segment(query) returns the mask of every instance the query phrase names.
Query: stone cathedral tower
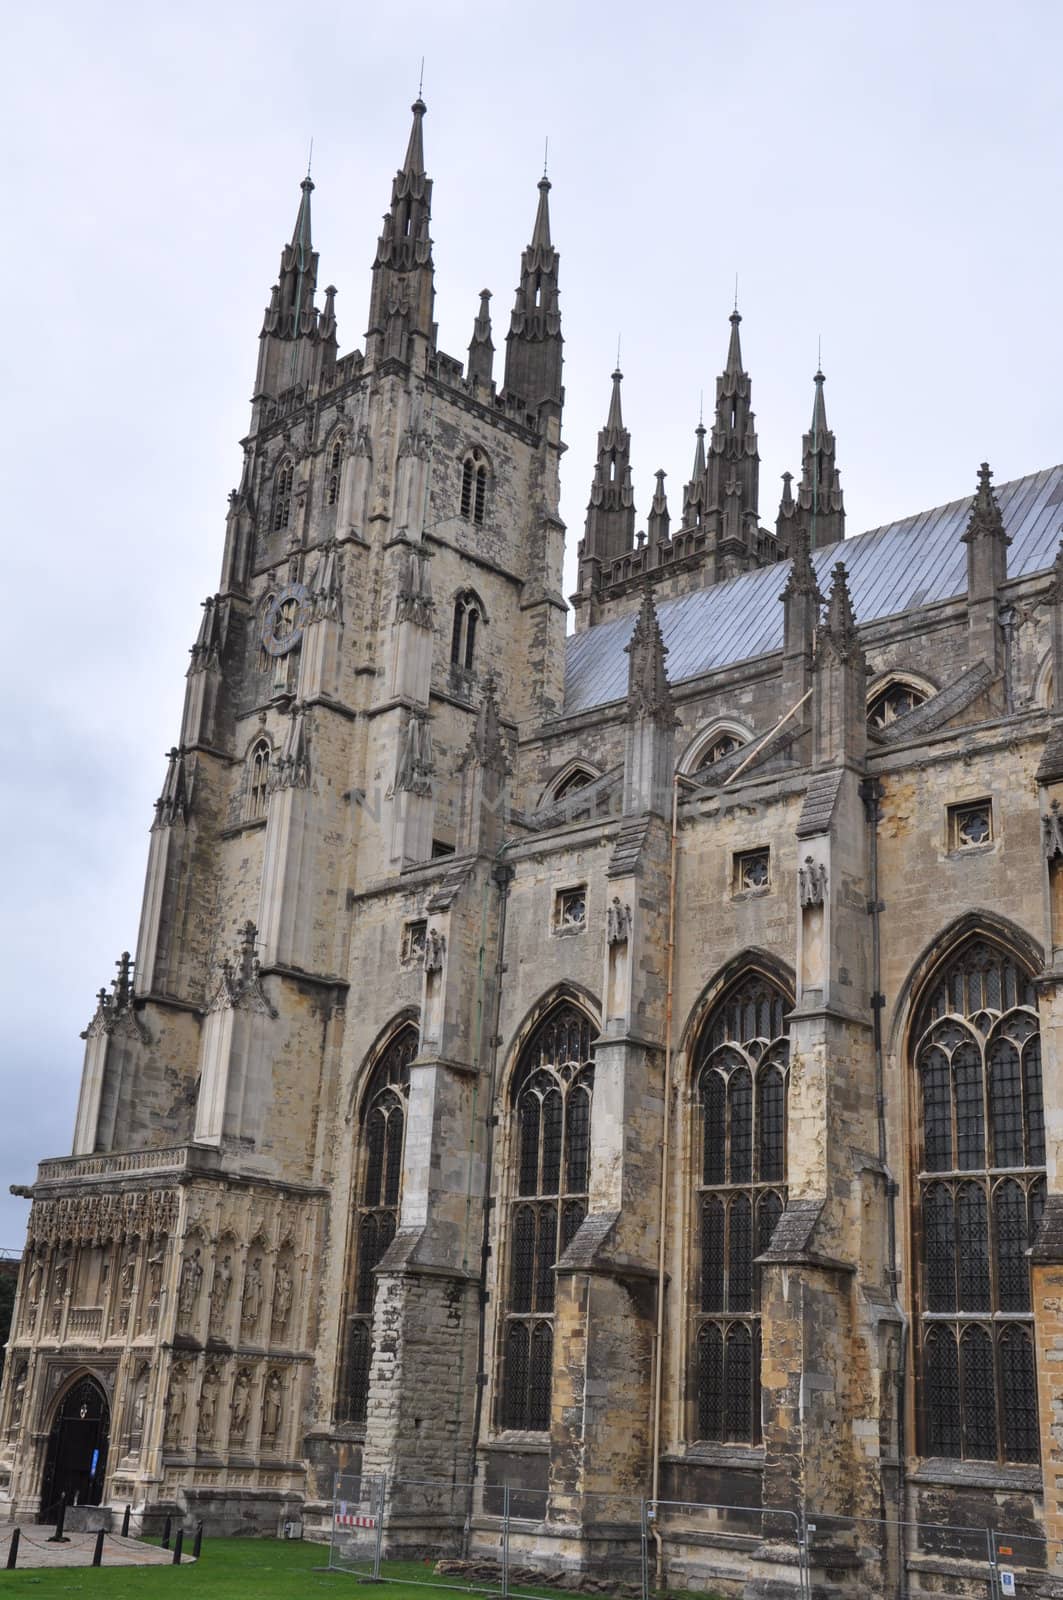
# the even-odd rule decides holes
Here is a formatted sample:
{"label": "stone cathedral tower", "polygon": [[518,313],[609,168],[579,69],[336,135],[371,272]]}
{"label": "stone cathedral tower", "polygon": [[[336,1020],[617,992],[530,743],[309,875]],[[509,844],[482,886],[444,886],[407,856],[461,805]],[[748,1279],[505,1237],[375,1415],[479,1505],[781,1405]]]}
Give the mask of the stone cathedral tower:
{"label": "stone cathedral tower", "polygon": [[[579,1570],[638,1549],[640,1498],[656,1498],[661,1578],[770,1596],[806,1592],[792,1518],[815,1512],[812,1576],[832,1592],[943,1592],[948,1554],[916,1525],[960,1519],[1038,1538],[1063,1536],[1058,1346],[1063,1275],[1063,1056],[1063,557],[1056,554],[1063,467],[995,487],[984,463],[973,496],[847,539],[838,448],[817,371],[797,489],[788,473],[774,533],[760,524],[760,453],[735,309],[715,403],[673,523],[661,468],[640,530],[633,439],[615,371],[595,460],[568,638],[558,489],[563,401],[559,269],[543,177],[496,380],[490,291],[481,291],[465,363],[439,350],[420,99],[374,257],[364,349],[339,355],[335,289],[319,290],[308,177],[266,311],[240,482],[230,498],[218,590],[205,601],[188,668],[183,720],[155,809],[139,933],[89,1022],[72,1154],[40,1163],[0,1406],[0,1503],[22,1518],[58,1501],[170,1509],[219,1529],[328,1528],[335,1471],[387,1474],[387,1545],[494,1551],[504,1488],[518,1491],[523,1554]],[[666,1501],[781,1508],[756,1552],[739,1554],[727,1518],[677,1526]]]}

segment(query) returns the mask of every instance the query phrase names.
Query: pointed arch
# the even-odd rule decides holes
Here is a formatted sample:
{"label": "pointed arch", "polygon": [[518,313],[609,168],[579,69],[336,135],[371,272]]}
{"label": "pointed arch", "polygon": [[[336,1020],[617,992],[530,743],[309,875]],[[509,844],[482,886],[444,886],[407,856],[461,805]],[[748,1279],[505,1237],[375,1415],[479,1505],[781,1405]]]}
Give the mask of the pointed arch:
{"label": "pointed arch", "polygon": [[267,812],[273,752],[269,737],[263,734],[252,740],[245,755],[245,771],[243,820],[247,822],[264,820]]}
{"label": "pointed arch", "polygon": [[376,1269],[395,1236],[400,1218],[410,1066],[419,1049],[419,1027],[408,1012],[388,1025],[368,1055],[352,1095],[347,1123],[356,1130],[347,1249],[343,1350],[336,1406],[337,1421],[359,1425],[365,1422],[373,1348],[372,1331]]}
{"label": "pointed arch", "polygon": [[501,1189],[506,1204],[506,1224],[500,1271],[499,1365],[496,1410],[498,1427],[539,1433],[550,1426],[555,1298],[555,1266],[586,1217],[589,1187],[591,1106],[594,1080],[594,1043],[599,1026],[586,1006],[565,985],[537,1005],[518,1034],[518,1043],[502,1082],[508,1154]]}
{"label": "pointed arch", "polygon": [[760,1443],[760,1273],[755,1260],[768,1246],[786,1204],[786,1129],[789,1064],[788,1014],[793,1002],[792,976],[764,952],[748,951],[728,963],[707,985],[688,1020],[684,1043],[689,1063],[694,1226],[687,1255],[692,1337],[688,1358],[692,1368],[687,1430],[691,1439],[751,1445]]}
{"label": "pointed arch", "polygon": [[492,477],[490,460],[485,450],[478,444],[467,449],[462,460],[460,496],[460,516],[478,526],[485,525],[488,503],[488,492]]}
{"label": "pointed arch", "polygon": [[866,700],[866,715],[869,728],[879,730],[887,728],[896,720],[930,699],[938,693],[938,686],[924,675],[903,668],[876,674],[869,685]]}
{"label": "pointed arch", "polygon": [[742,719],[732,715],[715,718],[695,732],[677,762],[677,770],[684,775],[693,775],[704,767],[724,758],[748,743],[754,736],[752,728]]}
{"label": "pointed arch", "polygon": [[345,426],[339,425],[334,430],[326,445],[324,454],[325,468],[323,491],[323,500],[326,507],[332,508],[338,505],[341,493],[344,464],[348,447],[349,437]]}
{"label": "pointed arch", "polygon": [[925,945],[898,991],[888,1029],[888,1047],[891,1052],[898,1050],[913,1024],[913,997],[918,995],[937,970],[968,936],[982,936],[1011,951],[1022,960],[1033,977],[1044,969],[1044,950],[1038,940],[1018,924],[997,912],[984,908],[973,908],[958,915]]}
{"label": "pointed arch", "polygon": [[1036,1461],[1036,1370],[1027,1251],[1043,1207],[1045,1145],[1039,1025],[1035,979],[1042,963],[1035,942],[997,916],[967,912],[923,952],[898,1003],[895,1030],[902,1019],[915,1125],[910,1141],[914,1332],[920,1453],[981,1462]]}
{"label": "pointed arch", "polygon": [[291,454],[285,454],[279,460],[274,470],[270,507],[270,532],[281,531],[289,526],[291,511],[294,476],[294,462]]}
{"label": "pointed arch", "polygon": [[579,790],[597,781],[603,775],[592,763],[581,757],[573,757],[564,763],[544,788],[537,803],[537,809],[553,806],[572,796]]}

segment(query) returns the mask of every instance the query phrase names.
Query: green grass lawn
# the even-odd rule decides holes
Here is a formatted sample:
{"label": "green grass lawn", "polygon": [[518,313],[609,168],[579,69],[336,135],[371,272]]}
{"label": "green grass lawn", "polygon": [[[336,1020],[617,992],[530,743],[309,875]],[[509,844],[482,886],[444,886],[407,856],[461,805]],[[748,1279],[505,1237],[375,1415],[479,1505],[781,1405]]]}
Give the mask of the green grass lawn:
{"label": "green grass lawn", "polygon": [[[0,1596],[22,1597],[26,1600],[47,1600],[54,1596],[83,1596],[85,1600],[261,1600],[304,1600],[308,1596],[334,1596],[338,1600],[368,1600],[370,1590],[352,1574],[319,1570],[327,1566],[329,1552],[326,1545],[258,1539],[213,1539],[204,1539],[201,1560],[190,1566],[115,1567],[0,1570]],[[383,1564],[389,1581],[373,1588],[375,1600],[424,1600],[426,1582],[436,1587],[451,1581],[434,1575],[428,1563],[391,1561]],[[546,1589],[534,1591],[549,1596]]]}

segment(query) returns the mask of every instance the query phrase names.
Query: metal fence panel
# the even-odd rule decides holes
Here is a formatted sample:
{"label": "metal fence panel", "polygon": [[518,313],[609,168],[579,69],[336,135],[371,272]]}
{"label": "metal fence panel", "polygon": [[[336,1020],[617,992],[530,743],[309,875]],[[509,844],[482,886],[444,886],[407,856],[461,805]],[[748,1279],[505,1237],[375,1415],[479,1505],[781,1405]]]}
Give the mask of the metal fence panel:
{"label": "metal fence panel", "polygon": [[330,1544],[329,1567],[374,1579],[380,1576],[381,1545],[383,1529],[385,1480],[384,1476],[337,1474],[334,1483],[333,1512]]}

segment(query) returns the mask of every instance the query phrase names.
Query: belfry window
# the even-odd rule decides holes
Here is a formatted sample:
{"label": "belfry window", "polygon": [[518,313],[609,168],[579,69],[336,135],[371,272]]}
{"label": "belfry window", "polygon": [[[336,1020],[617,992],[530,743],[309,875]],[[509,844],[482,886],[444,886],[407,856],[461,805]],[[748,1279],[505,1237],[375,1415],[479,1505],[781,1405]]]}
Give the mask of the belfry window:
{"label": "belfry window", "polygon": [[971,938],[933,980],[917,1014],[912,1055],[921,1120],[915,1228],[919,1266],[919,1416],[922,1452],[929,1456],[1008,1462],[1037,1462],[1039,1453],[1035,1362],[1027,1250],[1044,1207],[1045,1151],[1040,1034],[1033,983],[1022,963],[988,939]]}
{"label": "belfry window", "polygon": [[482,526],[485,520],[488,474],[488,468],[479,450],[475,450],[463,461],[460,504],[461,517]]}
{"label": "belfry window", "polygon": [[267,741],[261,739],[253,747],[249,755],[245,810],[245,821],[254,821],[265,817],[268,803],[270,762],[270,747]]}
{"label": "belfry window", "polygon": [[334,506],[338,503],[341,483],[344,449],[346,441],[345,436],[341,434],[334,441],[329,451],[325,488],[325,501],[327,506]]}
{"label": "belfry window", "polygon": [[757,1444],[761,1437],[759,1273],[753,1260],[766,1249],[785,1206],[786,1136],[789,1049],[784,1020],[790,1001],[778,986],[760,973],[749,973],[726,992],[708,1020],[697,1050],[695,1082],[698,1112],[695,1225],[697,1270],[693,1281],[695,1404],[691,1434],[701,1440]]}
{"label": "belfry window", "polygon": [[370,1378],[375,1270],[396,1233],[401,1200],[405,1126],[409,1084],[409,1065],[418,1051],[418,1029],[409,1023],[394,1036],[371,1073],[361,1106],[355,1194],[349,1237],[344,1352],[337,1409],[338,1420],[356,1424],[365,1422]]}
{"label": "belfry window", "polygon": [[593,1086],[592,1026],[587,1016],[565,1002],[547,1014],[522,1052],[513,1083],[511,1118],[514,1170],[511,1177],[507,1235],[508,1245],[501,1340],[502,1366],[497,1412],[499,1427],[544,1432],[550,1425],[555,1301],[555,1264],[576,1233],[586,1214],[589,1179],[591,1097]]}
{"label": "belfry window", "polygon": [[285,457],[279,464],[274,475],[270,527],[275,532],[289,527],[294,470],[291,458]]}

